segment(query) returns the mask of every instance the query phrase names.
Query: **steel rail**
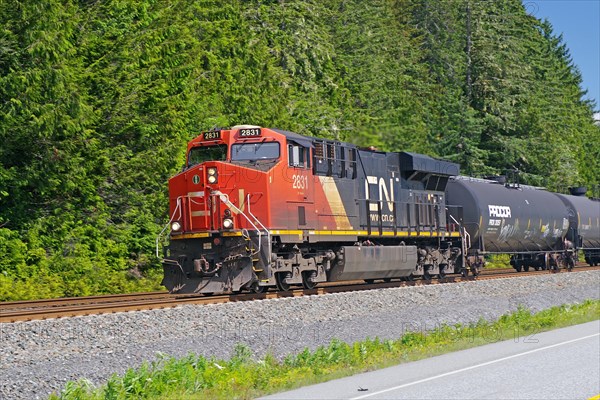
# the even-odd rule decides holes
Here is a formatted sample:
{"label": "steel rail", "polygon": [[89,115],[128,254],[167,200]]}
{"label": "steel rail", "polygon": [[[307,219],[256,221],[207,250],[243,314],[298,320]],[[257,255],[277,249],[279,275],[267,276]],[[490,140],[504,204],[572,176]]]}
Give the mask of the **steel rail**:
{"label": "steel rail", "polygon": [[[345,282],[341,283],[334,282],[326,283],[313,289],[295,288],[286,292],[270,291],[263,293],[246,293],[208,296],[198,295],[180,295],[163,292],[137,293],[121,295],[110,295],[73,298],[49,299],[0,303],[0,323],[7,323],[55,318],[102,314],[133,311],[139,311],[175,307],[187,304],[216,304],[220,303],[306,296],[358,291],[415,286],[423,286],[433,284],[444,284],[479,280],[502,279],[548,274],[552,271],[539,271],[517,272],[510,268],[485,271],[477,277],[472,276],[462,277],[458,275],[452,275],[442,278],[426,280],[379,282],[369,284],[362,281]],[[600,267],[579,267],[570,272],[575,273],[600,269]]]}
{"label": "steel rail", "polygon": [[116,294],[92,296],[72,297],[28,300],[4,302],[0,303],[0,312],[9,309],[24,309],[42,307],[58,307],[66,305],[81,304],[86,304],[102,302],[112,302],[125,301],[141,297],[162,297],[169,296],[168,291],[159,291],[155,292],[143,292],[120,294]]}

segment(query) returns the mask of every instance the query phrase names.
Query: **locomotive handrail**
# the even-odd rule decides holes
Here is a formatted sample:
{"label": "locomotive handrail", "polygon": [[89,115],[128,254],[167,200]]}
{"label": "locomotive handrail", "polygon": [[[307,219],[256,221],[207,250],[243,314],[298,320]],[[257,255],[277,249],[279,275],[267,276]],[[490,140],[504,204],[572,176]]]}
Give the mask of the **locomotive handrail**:
{"label": "locomotive handrail", "polygon": [[[270,236],[270,232],[260,221],[251,211],[250,194],[247,195],[247,200],[248,212],[253,219],[266,231],[267,237],[267,241],[269,244],[271,239]],[[259,253],[261,249],[262,237],[260,230],[256,229],[259,233],[259,246],[258,251]]]}
{"label": "locomotive handrail", "polygon": [[[258,232],[259,238],[258,250],[252,254],[256,254],[261,251],[262,237],[262,233],[260,229],[256,225],[245,213],[231,202],[228,195],[221,192],[217,190],[212,192],[211,195],[218,196],[221,201],[229,207],[233,209],[236,213],[240,214],[251,224],[254,229]],[[261,227],[267,231],[268,238],[270,237],[270,233],[258,219],[250,212],[250,208],[249,195],[248,196],[248,212]]]}
{"label": "locomotive handrail", "polygon": [[[177,199],[177,205],[170,219],[166,225],[163,228],[158,235],[156,239],[156,254],[157,258],[160,258],[159,253],[159,242],[161,237],[163,233],[171,224],[174,219],[176,214],[178,210],[180,210],[181,203],[181,197],[180,195]],[[180,215],[181,215],[181,211],[180,211]]]}
{"label": "locomotive handrail", "polygon": [[254,218],[254,219],[267,233],[267,234],[271,233],[269,231],[260,221],[251,211],[251,205],[250,200],[251,194],[248,194],[247,197],[248,212],[250,216]]}
{"label": "locomotive handrail", "polygon": [[471,240],[470,235],[464,227],[450,214],[448,214],[452,220],[456,223],[464,234],[463,247],[463,253],[466,257],[467,252],[471,247]]}

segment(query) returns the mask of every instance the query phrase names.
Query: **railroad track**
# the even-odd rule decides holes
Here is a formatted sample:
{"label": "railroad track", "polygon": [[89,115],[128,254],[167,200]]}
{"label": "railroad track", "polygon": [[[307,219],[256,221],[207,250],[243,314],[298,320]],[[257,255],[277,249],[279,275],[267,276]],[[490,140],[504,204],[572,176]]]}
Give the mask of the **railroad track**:
{"label": "railroad track", "polygon": [[[408,281],[399,281],[366,283],[362,281],[358,281],[339,283],[327,283],[313,289],[296,288],[285,292],[270,291],[258,294],[252,293],[207,296],[170,294],[166,292],[139,293],[72,298],[49,299],[0,303],[0,323],[8,323],[22,321],[90,315],[177,307],[186,304],[213,304],[229,302],[318,295],[354,291],[448,283],[478,280],[483,280],[530,276],[551,273],[547,271],[516,272],[511,268],[484,271],[478,278],[471,276],[466,277],[452,276],[439,279]],[[572,273],[600,269],[600,267],[592,267],[586,266],[576,268]]]}

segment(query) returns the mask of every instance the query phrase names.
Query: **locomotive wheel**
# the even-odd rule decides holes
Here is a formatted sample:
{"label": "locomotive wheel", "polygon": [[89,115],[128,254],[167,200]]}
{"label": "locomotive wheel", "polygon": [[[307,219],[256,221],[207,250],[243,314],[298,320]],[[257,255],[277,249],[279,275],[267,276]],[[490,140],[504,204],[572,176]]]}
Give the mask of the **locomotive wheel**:
{"label": "locomotive wheel", "polygon": [[289,291],[290,287],[290,286],[286,281],[287,278],[289,273],[278,273],[275,275],[276,279],[277,288],[281,291]]}
{"label": "locomotive wheel", "polygon": [[255,282],[253,282],[249,289],[250,289],[251,292],[258,294],[266,292],[267,288],[268,287],[262,286],[260,286],[256,280]]}
{"label": "locomotive wheel", "polygon": [[461,276],[464,278],[468,276],[468,269],[464,268],[462,268],[461,271]]}
{"label": "locomotive wheel", "polygon": [[427,281],[431,281],[432,277],[430,273],[428,271],[424,271],[423,276],[423,280]]}
{"label": "locomotive wheel", "polygon": [[439,266],[439,272],[438,277],[441,279],[445,278],[446,274],[444,271],[444,270],[447,265],[446,264],[442,264],[440,265]]}
{"label": "locomotive wheel", "polygon": [[311,276],[312,272],[306,272],[302,273],[302,284],[304,288],[305,289],[309,290],[314,289],[317,285],[317,283],[311,280]]}
{"label": "locomotive wheel", "polygon": [[567,263],[567,269],[570,273],[573,270],[574,266],[574,262],[573,260],[569,260]]}

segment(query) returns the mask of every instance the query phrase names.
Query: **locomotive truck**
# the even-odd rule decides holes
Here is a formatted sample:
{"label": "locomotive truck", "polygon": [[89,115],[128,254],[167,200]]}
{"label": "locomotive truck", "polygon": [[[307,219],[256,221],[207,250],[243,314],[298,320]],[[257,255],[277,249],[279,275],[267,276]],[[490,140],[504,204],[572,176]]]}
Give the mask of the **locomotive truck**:
{"label": "locomotive truck", "polygon": [[[589,264],[600,262],[600,202],[581,197],[560,195],[527,187],[509,187],[496,182],[459,177],[459,165],[420,154],[405,152],[383,152],[333,140],[303,136],[292,132],[249,125],[206,131],[189,142],[184,170],[169,180],[169,244],[163,250],[164,285],[173,293],[228,293],[244,291],[261,292],[271,287],[284,291],[295,285],[310,289],[322,282],[357,280],[364,281],[442,277],[448,274],[477,275],[484,264],[484,256],[493,253],[511,253],[514,268],[571,266],[582,249]],[[157,238],[157,256],[160,242]]]}

